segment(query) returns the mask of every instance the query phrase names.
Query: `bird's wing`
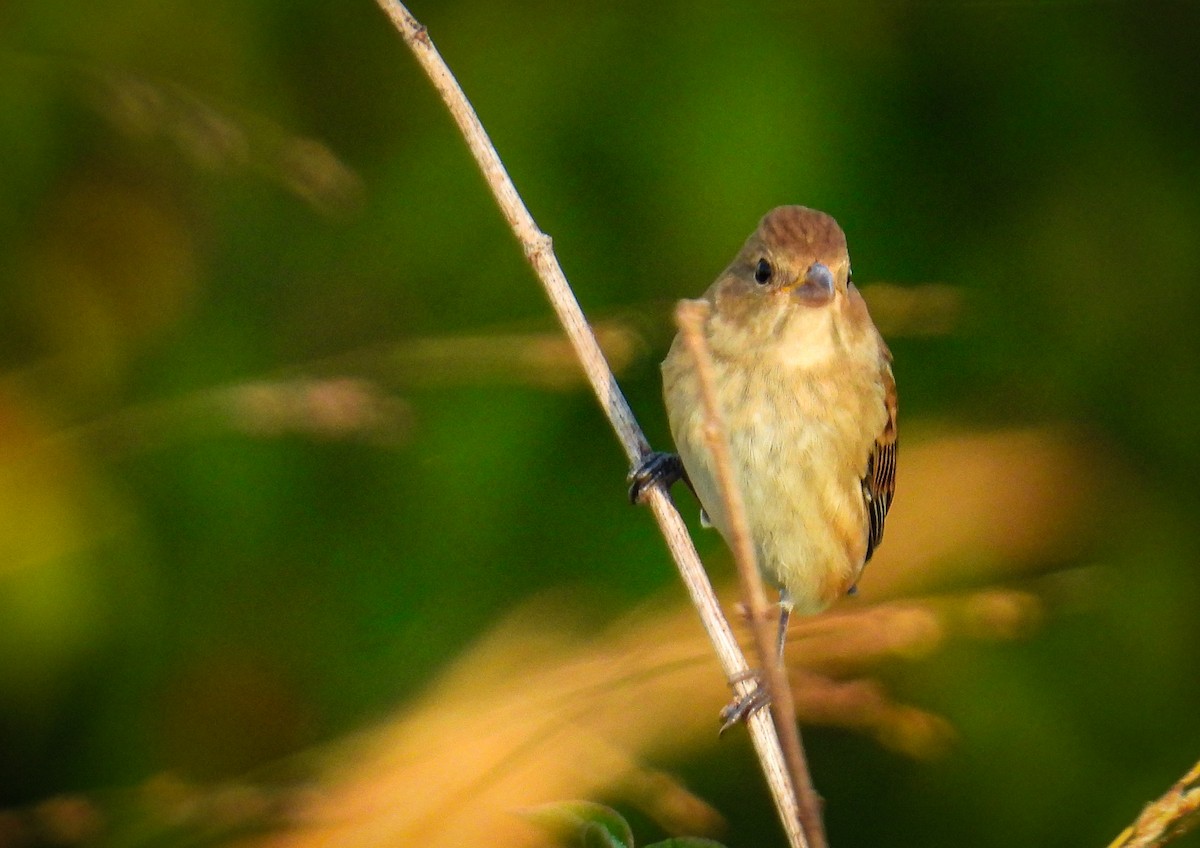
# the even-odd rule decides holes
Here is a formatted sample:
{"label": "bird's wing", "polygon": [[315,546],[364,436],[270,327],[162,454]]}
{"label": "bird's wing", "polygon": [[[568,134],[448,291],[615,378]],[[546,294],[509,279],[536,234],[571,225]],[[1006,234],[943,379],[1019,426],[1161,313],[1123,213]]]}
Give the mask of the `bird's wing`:
{"label": "bird's wing", "polygon": [[864,562],[869,561],[875,549],[882,540],[885,520],[893,499],[895,484],[897,445],[897,399],[895,382],[888,355],[885,359],[881,374],[885,388],[886,423],[882,431],[876,439],[869,457],[866,475],[863,479],[862,486],[868,514],[868,530],[867,549]]}

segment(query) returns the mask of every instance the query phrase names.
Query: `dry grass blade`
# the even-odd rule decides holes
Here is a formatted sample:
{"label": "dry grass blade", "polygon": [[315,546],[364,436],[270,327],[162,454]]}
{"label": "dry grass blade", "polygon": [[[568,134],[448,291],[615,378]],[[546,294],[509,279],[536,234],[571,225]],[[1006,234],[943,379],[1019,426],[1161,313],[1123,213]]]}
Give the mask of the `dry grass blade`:
{"label": "dry grass blade", "polygon": [[352,213],[362,206],[364,190],[360,177],[323,142],[294,135],[263,117],[235,109],[217,106],[175,82],[153,80],[107,68],[82,66],[73,69],[82,94],[97,112],[122,134],[144,142],[164,141],[196,167],[210,171],[252,171],[272,180],[322,214],[336,216]]}
{"label": "dry grass blade", "polygon": [[798,804],[803,834],[789,834],[790,840],[822,848],[826,843],[820,804],[808,768],[795,718],[795,707],[785,670],[775,653],[775,641],[768,626],[769,608],[748,525],[744,500],[734,473],[723,412],[718,401],[712,359],[702,329],[710,310],[707,300],[684,300],[676,308],[676,321],[693,361],[705,409],[705,435],[717,472],[720,489],[730,523],[733,550],[741,588],[760,668],[772,700],[770,708],[788,767],[792,791]]}
{"label": "dry grass blade", "polygon": [[[470,334],[413,338],[352,350],[304,364],[304,370],[325,374],[357,374],[386,384],[406,387],[424,385],[470,384],[477,385],[527,385],[549,390],[575,390],[587,380],[572,346],[562,333],[551,330],[525,332],[497,329]],[[617,374],[645,356],[645,343],[634,329],[619,321],[609,320],[592,326],[604,355]]]}

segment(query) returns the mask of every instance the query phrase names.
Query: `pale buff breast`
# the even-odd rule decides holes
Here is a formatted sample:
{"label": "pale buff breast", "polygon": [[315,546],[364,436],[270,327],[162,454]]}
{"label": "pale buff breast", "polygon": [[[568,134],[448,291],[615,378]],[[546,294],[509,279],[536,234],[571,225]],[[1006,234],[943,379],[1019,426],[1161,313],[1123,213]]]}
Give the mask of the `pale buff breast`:
{"label": "pale buff breast", "polygon": [[[823,343],[829,328],[809,325],[754,351],[755,356],[735,359],[717,355],[714,362],[737,477],[740,482],[760,568],[767,579],[791,593],[798,613],[817,613],[845,593],[858,578],[866,552],[867,518],[861,483],[870,451],[886,419],[876,342],[842,345],[834,352]],[[727,540],[731,538],[704,433],[700,404],[667,403],[672,432],[683,463],[712,522]],[[696,396],[694,371],[686,354],[674,348],[663,367],[667,396]]]}

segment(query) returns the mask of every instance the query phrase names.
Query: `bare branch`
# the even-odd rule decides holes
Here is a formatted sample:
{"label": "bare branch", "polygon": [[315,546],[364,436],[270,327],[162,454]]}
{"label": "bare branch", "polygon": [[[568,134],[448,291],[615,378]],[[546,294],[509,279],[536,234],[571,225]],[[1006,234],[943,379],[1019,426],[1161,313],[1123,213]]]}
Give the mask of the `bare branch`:
{"label": "bare branch", "polygon": [[1160,798],[1146,806],[1133,824],[1128,827],[1108,848],[1157,848],[1183,835],[1200,824],[1200,761]]}
{"label": "bare branch", "polygon": [[[428,36],[426,29],[397,0],[376,0],[393,22],[453,116],[502,212],[544,288],[600,402],[633,466],[639,465],[651,449],[613,375],[552,250],[550,238],[540,230],[522,202],[473,108]],[[716,597],[685,526],[666,492],[659,485],[647,491],[645,498],[658,523],[724,671],[740,696],[748,693],[753,685],[747,681],[748,666]],[[752,740],[792,846],[807,846],[800,834],[798,808],[776,732],[769,717],[761,712],[748,722]]]}

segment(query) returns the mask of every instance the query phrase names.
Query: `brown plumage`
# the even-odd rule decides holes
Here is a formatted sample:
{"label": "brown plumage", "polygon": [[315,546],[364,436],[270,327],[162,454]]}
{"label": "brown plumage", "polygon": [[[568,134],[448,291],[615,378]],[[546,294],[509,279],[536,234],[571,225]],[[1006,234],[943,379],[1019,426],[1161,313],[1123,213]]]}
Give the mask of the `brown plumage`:
{"label": "brown plumage", "polygon": [[[769,212],[732,262],[703,295],[713,306],[704,331],[714,359],[719,399],[725,415],[735,476],[741,485],[759,564],[766,578],[780,588],[784,616],[793,607],[803,614],[817,613],[852,588],[880,541],[893,496],[896,461],[896,393],[889,350],[868,315],[866,303],[851,282],[845,235],[832,217],[800,206],[784,206]],[[693,362],[678,336],[663,364],[664,393],[672,431],[681,461],[709,519],[728,540],[729,529],[703,433],[703,414]]]}

